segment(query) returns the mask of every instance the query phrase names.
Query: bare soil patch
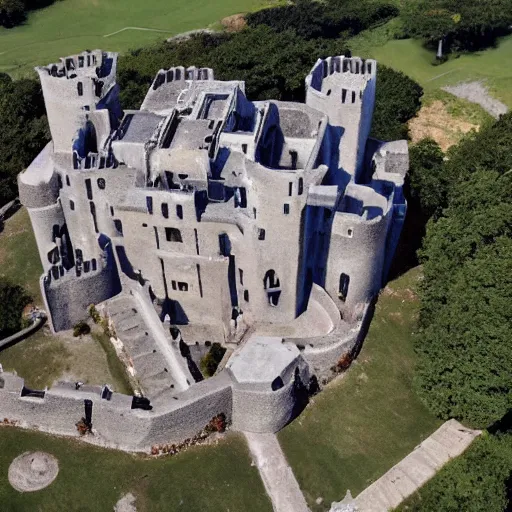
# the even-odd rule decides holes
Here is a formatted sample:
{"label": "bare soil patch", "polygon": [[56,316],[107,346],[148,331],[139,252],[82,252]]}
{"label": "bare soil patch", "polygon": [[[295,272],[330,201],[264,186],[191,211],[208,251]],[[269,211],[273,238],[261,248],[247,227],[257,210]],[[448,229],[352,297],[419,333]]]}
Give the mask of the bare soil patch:
{"label": "bare soil patch", "polygon": [[242,30],[247,24],[244,14],[236,14],[224,18],[220,21],[223,27],[227,32],[238,32]]}
{"label": "bare soil patch", "polygon": [[424,138],[432,138],[439,144],[444,152],[453,145],[458,143],[463,136],[472,130],[478,131],[479,125],[468,122],[450,115],[442,101],[436,100],[429,105],[423,106],[416,117],[409,122],[409,129],[412,141],[415,143]]}
{"label": "bare soil patch", "polygon": [[8,478],[11,485],[20,492],[32,492],[40,490],[50,485],[57,477],[59,470],[57,458],[45,452],[26,452],[14,459],[9,468],[8,473]]}

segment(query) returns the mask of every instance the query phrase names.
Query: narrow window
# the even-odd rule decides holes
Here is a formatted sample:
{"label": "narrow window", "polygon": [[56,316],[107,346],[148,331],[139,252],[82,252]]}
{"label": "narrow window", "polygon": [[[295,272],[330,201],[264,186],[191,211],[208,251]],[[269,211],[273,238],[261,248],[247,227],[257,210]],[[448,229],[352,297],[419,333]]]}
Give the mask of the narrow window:
{"label": "narrow window", "polygon": [[77,85],[77,91],[79,96],[83,96],[83,84],[82,82],[78,82]]}
{"label": "narrow window", "polygon": [[184,282],[178,282],[178,287],[179,291],[188,291],[188,283]]}
{"label": "narrow window", "polygon": [[290,150],[289,152],[291,159],[291,166],[292,170],[296,170],[297,169],[298,155],[297,151],[294,150]]}
{"label": "narrow window", "polygon": [[265,240],[265,229],[260,229],[262,228],[258,229],[258,240]]}
{"label": "narrow window", "polygon": [[153,199],[151,196],[147,196],[146,199],[146,204],[148,213],[151,215],[153,214]]}
{"label": "narrow window", "polygon": [[106,182],[104,178],[98,178],[97,183],[99,189],[104,190],[106,187]]}
{"label": "narrow window", "polygon": [[96,259],[93,258],[91,261],[91,265],[92,271],[96,271],[97,269],[97,263]]}
{"label": "narrow window", "polygon": [[345,301],[347,297],[350,278],[347,274],[343,273],[340,274],[338,296],[341,301],[345,302]]}
{"label": "narrow window", "polygon": [[288,193],[288,194],[291,198],[293,191],[293,182],[289,182]]}
{"label": "narrow window", "polygon": [[346,101],[347,90],[346,89],[342,89],[342,103],[345,103]]}
{"label": "narrow window", "polygon": [[58,173],[57,176],[57,181],[59,189],[62,189],[63,185],[62,183],[62,179],[60,175]]}
{"label": "narrow window", "polygon": [[164,218],[168,218],[169,216],[169,211],[168,204],[166,203],[162,203],[161,205],[161,209],[162,215]]}
{"label": "narrow window", "polygon": [[166,227],[165,230],[166,236],[166,240],[169,242],[175,242],[182,243],[182,237],[181,232],[179,229]]}
{"label": "narrow window", "polygon": [[356,99],[356,92],[354,91],[352,91],[352,103],[355,103]]}
{"label": "narrow window", "polygon": [[298,181],[298,195],[302,195],[303,193],[303,179],[301,176]]}
{"label": "narrow window", "polygon": [[[86,179],[85,182],[86,189],[87,195],[88,200],[92,200],[93,198],[92,192],[91,181],[90,179]],[[68,180],[68,177],[67,178]]]}
{"label": "narrow window", "polygon": [[240,285],[244,286],[242,285],[244,284],[243,282],[243,271],[240,267],[239,269],[239,273]]}
{"label": "narrow window", "polygon": [[94,228],[96,233],[98,233],[99,232],[97,223],[96,212],[95,204],[91,201],[90,202],[90,211],[93,218]]}
{"label": "narrow window", "polygon": [[110,206],[110,211],[112,218],[114,215],[114,210],[113,206]]}
{"label": "narrow window", "polygon": [[68,175],[66,175],[66,182],[67,186],[70,186],[70,179]]}
{"label": "narrow window", "polygon": [[254,206],[253,211],[254,219],[258,218],[257,217],[257,210]]}
{"label": "narrow window", "polygon": [[75,206],[74,201],[70,200],[70,208],[73,212],[75,210]]}
{"label": "narrow window", "polygon": [[249,292],[248,290],[244,290],[244,300],[247,302],[249,302]]}
{"label": "narrow window", "polygon": [[173,280],[172,279],[171,284],[173,290],[177,290],[177,285],[175,280]]}
{"label": "narrow window", "polygon": [[245,187],[238,187],[240,188],[235,188],[234,195],[234,197],[235,207],[246,208],[247,206],[247,196]]}
{"label": "narrow window", "polygon": [[229,256],[231,251],[231,246],[229,238],[227,234],[226,233],[222,233],[220,234],[219,235],[219,250],[221,255],[224,256]]}
{"label": "narrow window", "polygon": [[242,151],[245,155],[247,152],[247,144],[242,144]]}
{"label": "narrow window", "polygon": [[114,222],[115,227],[118,232],[122,237],[123,235],[123,230],[122,221],[118,219],[115,219]]}
{"label": "narrow window", "polygon": [[85,67],[84,66],[84,58],[83,56],[79,56],[78,59],[79,68]]}
{"label": "narrow window", "polygon": [[289,205],[290,204],[286,203],[284,205],[283,211],[285,215],[288,215],[290,211]]}
{"label": "narrow window", "polygon": [[176,205],[176,214],[179,219],[183,219],[183,209],[182,205]]}

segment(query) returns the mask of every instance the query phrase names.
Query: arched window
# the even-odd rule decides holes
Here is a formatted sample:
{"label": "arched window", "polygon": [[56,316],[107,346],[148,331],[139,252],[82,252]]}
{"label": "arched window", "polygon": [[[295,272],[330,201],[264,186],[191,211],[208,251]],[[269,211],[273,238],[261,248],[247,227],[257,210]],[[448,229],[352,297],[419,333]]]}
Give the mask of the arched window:
{"label": "arched window", "polygon": [[347,297],[350,279],[350,278],[347,274],[343,273],[340,274],[338,296],[340,300],[345,301]]}

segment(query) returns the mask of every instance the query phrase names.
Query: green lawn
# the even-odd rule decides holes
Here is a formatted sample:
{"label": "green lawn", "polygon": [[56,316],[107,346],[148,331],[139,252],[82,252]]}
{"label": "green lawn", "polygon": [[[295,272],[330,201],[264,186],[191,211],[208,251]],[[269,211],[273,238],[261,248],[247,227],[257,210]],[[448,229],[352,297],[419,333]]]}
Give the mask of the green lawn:
{"label": "green lawn", "polygon": [[[299,418],[279,433],[279,441],[313,511],[328,511],[331,502],[341,500],[348,488],[355,496],[399,461],[440,425],[419,400],[412,389],[413,368],[415,361],[411,338],[418,311],[418,301],[415,293],[421,274],[417,267],[390,284],[380,296],[370,330],[358,359],[343,377],[332,382],[316,397]],[[321,506],[314,503],[318,497],[324,498]]]}
{"label": "green lawn", "polygon": [[483,80],[494,97],[512,107],[512,69],[509,64],[512,59],[512,36],[501,39],[496,48],[491,48],[481,52],[462,55],[458,58],[452,58],[447,62],[437,66],[432,65],[434,53],[424,48],[420,41],[411,39],[399,40],[392,39],[395,21],[371,31],[367,31],[352,39],[348,44],[354,55],[376,58],[379,62],[405,73],[422,85],[427,93],[437,90],[444,86],[467,81]]}
{"label": "green lawn", "polygon": [[[137,0],[61,0],[46,8],[30,13],[26,24],[12,29],[0,28],[0,71],[7,72],[15,75],[26,74],[32,67],[53,62],[60,57],[88,49],[100,48],[120,52],[146,45],[182,32],[206,27],[229,15],[254,10],[270,2],[263,0],[219,0],[215,1],[201,0],[148,0],[144,2]],[[130,29],[105,37],[127,27],[138,27],[161,31],[136,30]]]}
{"label": "green lawn", "polygon": [[[7,427],[0,427],[0,509],[4,512],[88,512],[112,512],[115,503],[129,491],[137,497],[136,505],[138,512],[178,511],[187,512],[218,512],[222,511],[239,512],[271,512],[271,507],[256,468],[251,465],[248,449],[242,437],[233,433],[217,445],[196,447],[176,456],[153,459],[102,449],[80,442]],[[8,466],[14,458],[24,452],[37,450],[47,451],[59,459],[60,471],[56,480],[44,490],[32,493],[19,493],[10,486],[7,479]]]}
{"label": "green lawn", "polygon": [[43,272],[38,250],[27,210],[22,208],[6,221],[3,231],[0,232],[0,277],[4,277],[8,279],[12,282],[24,286],[38,306],[43,305],[39,284],[39,279]]}

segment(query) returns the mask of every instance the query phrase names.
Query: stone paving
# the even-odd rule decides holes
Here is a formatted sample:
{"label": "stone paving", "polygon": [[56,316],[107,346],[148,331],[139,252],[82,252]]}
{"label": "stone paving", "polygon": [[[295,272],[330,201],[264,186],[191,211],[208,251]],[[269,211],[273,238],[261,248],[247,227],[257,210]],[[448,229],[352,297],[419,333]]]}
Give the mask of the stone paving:
{"label": "stone paving", "polygon": [[466,428],[454,419],[446,422],[430,436],[426,439],[408,455],[379,479],[367,488],[354,499],[357,512],[384,512],[395,508],[405,499],[417,490],[436,474],[439,469],[451,459],[458,456],[464,452],[476,437],[480,435],[481,431],[473,430]]}
{"label": "stone paving", "polygon": [[273,434],[258,434],[246,432],[245,435],[254,461],[260,473],[266,490],[272,502],[274,512],[310,512],[304,497],[275,435]]}

